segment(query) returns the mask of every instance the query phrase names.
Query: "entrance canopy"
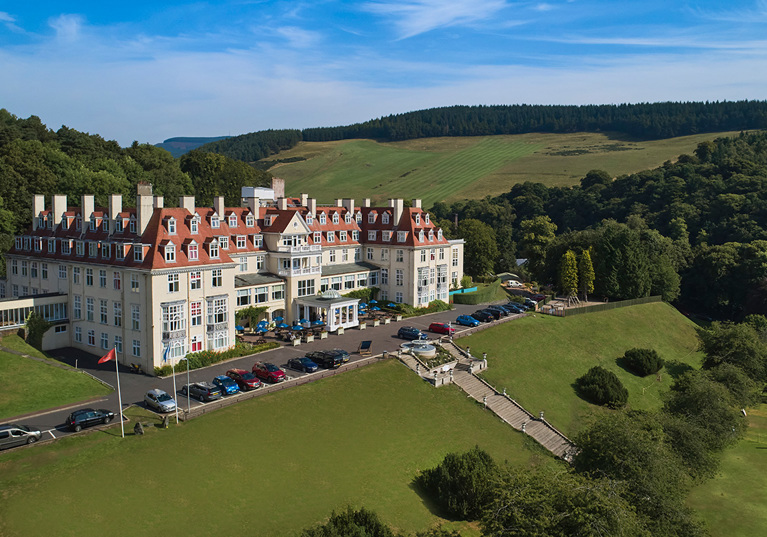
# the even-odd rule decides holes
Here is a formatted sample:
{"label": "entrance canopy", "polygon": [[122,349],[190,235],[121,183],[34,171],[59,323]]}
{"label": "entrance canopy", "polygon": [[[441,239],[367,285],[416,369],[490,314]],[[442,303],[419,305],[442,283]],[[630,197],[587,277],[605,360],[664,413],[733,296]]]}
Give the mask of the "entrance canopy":
{"label": "entrance canopy", "polygon": [[329,290],[317,296],[297,298],[294,301],[294,316],[296,320],[303,318],[311,322],[319,320],[325,323],[329,331],[334,331],[339,327],[348,328],[358,326],[358,311],[360,299],[343,297],[336,290]]}

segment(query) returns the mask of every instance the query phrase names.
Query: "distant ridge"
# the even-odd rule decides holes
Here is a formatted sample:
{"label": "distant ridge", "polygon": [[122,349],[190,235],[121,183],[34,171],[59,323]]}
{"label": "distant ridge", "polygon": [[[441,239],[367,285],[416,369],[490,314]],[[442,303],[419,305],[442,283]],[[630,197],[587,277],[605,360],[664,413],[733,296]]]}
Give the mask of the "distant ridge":
{"label": "distant ridge", "polygon": [[163,142],[155,145],[168,151],[172,154],[174,158],[177,158],[184,154],[205,144],[222,140],[229,138],[229,136],[223,136],[219,137],[175,137],[167,139]]}

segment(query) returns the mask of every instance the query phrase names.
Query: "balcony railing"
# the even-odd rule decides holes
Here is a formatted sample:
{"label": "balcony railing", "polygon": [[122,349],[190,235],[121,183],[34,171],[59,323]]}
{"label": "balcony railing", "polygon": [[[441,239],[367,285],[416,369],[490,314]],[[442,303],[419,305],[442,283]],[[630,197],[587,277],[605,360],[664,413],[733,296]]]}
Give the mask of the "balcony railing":
{"label": "balcony railing", "polygon": [[186,330],[177,330],[173,331],[162,331],[162,340],[165,340],[186,339]]}
{"label": "balcony railing", "polygon": [[317,252],[321,252],[321,245],[317,244],[313,244],[311,245],[306,245],[288,246],[280,245],[276,248],[278,252],[288,252],[294,254],[308,253]]}
{"label": "balcony railing", "polygon": [[208,324],[206,327],[206,332],[208,333],[225,331],[228,330],[228,323],[224,322],[222,323]]}
{"label": "balcony railing", "polygon": [[282,269],[278,271],[278,275],[284,277],[291,277],[305,275],[311,275],[320,274],[321,270],[320,266],[314,266],[310,267],[300,268]]}

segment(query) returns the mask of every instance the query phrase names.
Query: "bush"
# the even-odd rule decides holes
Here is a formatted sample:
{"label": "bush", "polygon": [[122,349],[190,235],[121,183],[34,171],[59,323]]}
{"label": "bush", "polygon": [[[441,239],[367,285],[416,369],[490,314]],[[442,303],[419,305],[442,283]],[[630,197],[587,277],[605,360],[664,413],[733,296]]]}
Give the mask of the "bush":
{"label": "bush", "polygon": [[576,386],[582,397],[595,404],[614,408],[618,408],[622,406],[627,402],[628,396],[628,392],[616,375],[600,366],[594,366],[584,375],[576,380]]}
{"label": "bush", "polygon": [[460,286],[463,288],[468,288],[472,287],[472,280],[471,276],[465,275],[461,278],[460,282]]}
{"label": "bush", "polygon": [[[243,343],[238,341],[234,347],[222,352],[217,352],[208,350],[187,354],[184,360],[179,361],[175,366],[175,372],[177,373],[186,371],[188,362],[190,370],[201,368],[230,359],[257,353],[281,346],[276,342],[269,342],[259,345],[252,345],[247,343]],[[169,364],[163,366],[154,368],[154,376],[170,376],[173,372],[173,367]]]}
{"label": "bush", "polygon": [[424,308],[416,308],[407,304],[399,304],[397,308],[397,312],[402,314],[404,318],[412,317],[451,310],[453,308],[448,304],[440,300],[436,300],[429,303],[428,307]]}
{"label": "bush", "polygon": [[357,511],[349,507],[339,514],[334,512],[327,523],[303,530],[301,537],[396,537],[396,535],[389,526],[383,523],[375,512],[367,510],[363,507]]}
{"label": "bush", "polygon": [[444,509],[446,514],[460,519],[475,520],[480,518],[483,509],[492,499],[493,487],[500,470],[490,455],[476,446],[471,450],[463,454],[449,453],[437,467],[421,472],[416,478],[416,484]]}
{"label": "bush", "polygon": [[643,377],[648,375],[657,373],[663,367],[664,363],[656,351],[652,349],[646,349],[634,348],[626,351],[623,357],[625,365],[635,374]]}

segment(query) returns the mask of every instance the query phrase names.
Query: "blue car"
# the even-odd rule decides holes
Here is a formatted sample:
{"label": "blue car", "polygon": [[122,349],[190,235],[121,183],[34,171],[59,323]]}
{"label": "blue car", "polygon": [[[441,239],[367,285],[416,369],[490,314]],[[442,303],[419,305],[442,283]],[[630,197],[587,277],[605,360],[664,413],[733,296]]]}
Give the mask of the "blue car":
{"label": "blue car", "polygon": [[233,379],[229,377],[224,375],[220,375],[213,379],[213,384],[221,390],[222,394],[226,395],[237,394],[240,390],[238,384]]}
{"label": "blue car", "polygon": [[411,340],[423,340],[428,339],[428,336],[422,332],[418,328],[407,326],[409,327],[403,327],[398,330],[397,336],[402,339]]}
{"label": "blue car", "polygon": [[299,358],[292,358],[288,360],[287,365],[290,368],[308,373],[314,372],[318,370],[318,365],[309,358],[307,357],[301,357]]}
{"label": "blue car", "polygon": [[461,325],[466,326],[472,327],[480,325],[480,321],[469,315],[462,315],[457,317],[456,322]]}

